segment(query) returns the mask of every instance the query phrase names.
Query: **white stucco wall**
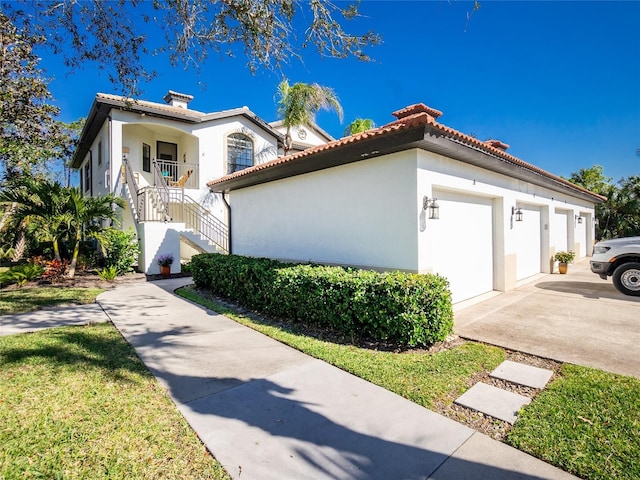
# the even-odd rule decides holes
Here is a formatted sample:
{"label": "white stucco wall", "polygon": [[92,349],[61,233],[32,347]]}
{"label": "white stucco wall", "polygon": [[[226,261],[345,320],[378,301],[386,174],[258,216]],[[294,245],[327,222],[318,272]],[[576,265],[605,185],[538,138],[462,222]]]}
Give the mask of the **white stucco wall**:
{"label": "white stucco wall", "polygon": [[[557,207],[572,213],[581,211],[583,216],[593,215],[593,204],[576,198],[422,150],[415,149],[234,191],[230,194],[233,253],[290,260],[341,264],[382,269],[399,269],[423,273],[436,271],[451,279],[454,301],[460,301],[493,289],[506,290],[537,273],[552,271],[551,257],[555,251],[554,228],[551,215]],[[424,196],[440,198],[440,219],[431,220],[423,209]],[[523,210],[522,222],[516,221],[511,208]],[[585,222],[585,236],[593,235],[592,224]]]}
{"label": "white stucco wall", "polygon": [[[93,196],[102,195],[111,192],[111,177],[109,168],[110,166],[110,127],[107,120],[102,126],[89,150],[85,156],[79,170],[82,179],[81,181],[83,192],[86,196],[93,195]],[[91,182],[87,185],[86,178],[86,169],[89,164],[91,165]],[[100,157],[100,150],[103,153]],[[102,162],[98,162],[101,157]]]}
{"label": "white stucco wall", "polygon": [[139,257],[139,269],[148,274],[160,274],[160,269],[156,261],[160,255],[172,254],[174,258],[174,262],[171,266],[171,273],[178,273],[181,271],[180,258],[181,251],[180,246],[180,231],[185,229],[184,224],[173,223],[169,224],[154,222],[145,222],[137,225],[137,231],[141,244],[141,249]]}
{"label": "white stucco wall", "polygon": [[407,152],[337,167],[232,192],[230,199],[232,211],[232,251],[237,254],[268,257],[289,260],[321,262],[393,269],[414,270],[417,262],[417,234],[415,164],[415,153]]}

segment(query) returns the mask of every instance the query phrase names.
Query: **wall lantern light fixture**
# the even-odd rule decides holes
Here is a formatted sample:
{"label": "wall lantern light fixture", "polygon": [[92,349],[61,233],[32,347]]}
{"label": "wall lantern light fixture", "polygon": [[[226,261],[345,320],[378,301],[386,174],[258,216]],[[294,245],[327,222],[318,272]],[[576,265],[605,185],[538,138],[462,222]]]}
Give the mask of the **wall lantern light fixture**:
{"label": "wall lantern light fixture", "polygon": [[583,217],[579,216],[580,215],[575,215],[575,219],[577,224],[582,224],[583,222]]}
{"label": "wall lantern light fixture", "polygon": [[515,214],[515,221],[518,222],[522,222],[523,220],[523,213],[520,207],[516,208],[517,207],[512,207],[512,211],[511,212],[512,218]]}
{"label": "wall lantern light fixture", "polygon": [[439,206],[436,198],[429,198],[425,195],[423,198],[423,210],[428,211],[428,219],[439,219]]}

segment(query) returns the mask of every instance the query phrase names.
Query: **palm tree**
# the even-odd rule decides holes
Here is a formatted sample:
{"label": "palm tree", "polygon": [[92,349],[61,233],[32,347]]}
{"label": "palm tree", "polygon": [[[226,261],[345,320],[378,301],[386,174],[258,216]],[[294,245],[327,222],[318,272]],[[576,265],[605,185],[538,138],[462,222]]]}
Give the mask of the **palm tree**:
{"label": "palm tree", "polygon": [[67,188],[68,194],[65,209],[68,221],[68,226],[74,234],[74,248],[71,263],[69,267],[69,277],[74,278],[83,232],[83,226],[85,235],[96,237],[102,230],[102,221],[107,220],[117,221],[117,215],[113,206],[116,205],[122,208],[124,205],[122,198],[118,197],[111,193],[96,197],[85,197],[82,193],[79,188]]}
{"label": "palm tree", "polygon": [[344,136],[352,135],[366,131],[375,128],[376,126],[374,121],[370,119],[357,118],[348,125],[344,131]]}
{"label": "palm tree", "polygon": [[289,85],[287,79],[283,79],[278,86],[278,116],[283,120],[283,124],[286,128],[284,150],[286,155],[291,149],[292,145],[291,128],[299,126],[314,121],[316,113],[321,109],[335,111],[338,115],[342,123],[343,111],[335,92],[331,88],[322,86],[318,84],[295,83],[294,85]]}
{"label": "palm tree", "polygon": [[47,180],[37,180],[27,177],[0,191],[0,202],[15,205],[13,213],[14,222],[22,227],[31,231],[42,238],[53,242],[55,260],[60,260],[60,241],[65,237],[70,237],[75,241],[69,276],[74,278],[83,230],[86,236],[97,237],[102,228],[100,224],[94,224],[106,220],[118,220],[113,205],[124,207],[123,200],[111,194],[95,197],[84,197],[79,188],[63,187],[60,183]]}
{"label": "palm tree", "polygon": [[60,260],[59,242],[63,235],[62,227],[69,218],[65,215],[63,206],[65,202],[65,188],[58,183],[44,179],[38,180],[25,176],[0,192],[0,202],[10,204],[11,215],[14,219],[14,223],[20,231],[24,231],[27,227],[31,230],[40,234],[42,238],[53,242],[55,260]]}

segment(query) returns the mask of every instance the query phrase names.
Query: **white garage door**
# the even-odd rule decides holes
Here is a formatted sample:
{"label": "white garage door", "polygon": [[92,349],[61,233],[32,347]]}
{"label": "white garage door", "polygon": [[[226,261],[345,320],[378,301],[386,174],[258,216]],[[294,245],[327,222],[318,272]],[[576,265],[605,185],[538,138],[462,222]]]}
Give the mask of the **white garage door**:
{"label": "white garage door", "polygon": [[522,221],[513,223],[516,236],[516,277],[518,281],[540,273],[541,271],[541,213],[539,207],[527,206],[520,206],[523,216]]}
{"label": "white garage door", "polygon": [[555,248],[555,252],[572,250],[574,248],[569,248],[568,241],[568,219],[569,212],[564,210],[555,210],[552,218],[551,231],[551,243]]}
{"label": "white garage door", "polygon": [[440,220],[427,220],[429,228],[433,228],[434,238],[433,264],[435,272],[447,277],[450,283],[453,303],[458,302],[493,290],[493,215],[491,199],[469,196],[451,192],[433,192],[440,206]]}

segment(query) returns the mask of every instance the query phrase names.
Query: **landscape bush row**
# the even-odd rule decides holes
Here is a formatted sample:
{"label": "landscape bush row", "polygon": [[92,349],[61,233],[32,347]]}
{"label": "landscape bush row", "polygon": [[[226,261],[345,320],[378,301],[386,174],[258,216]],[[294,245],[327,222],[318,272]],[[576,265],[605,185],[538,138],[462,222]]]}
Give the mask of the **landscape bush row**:
{"label": "landscape bush row", "polygon": [[334,329],[344,334],[410,346],[427,345],[444,340],[453,329],[453,318],[448,281],[443,277],[432,274],[423,275],[399,272],[379,272],[334,266],[283,263],[270,259],[214,254],[202,254],[192,257],[190,268],[196,286],[209,290],[215,294],[234,300],[245,306],[269,315]]}

